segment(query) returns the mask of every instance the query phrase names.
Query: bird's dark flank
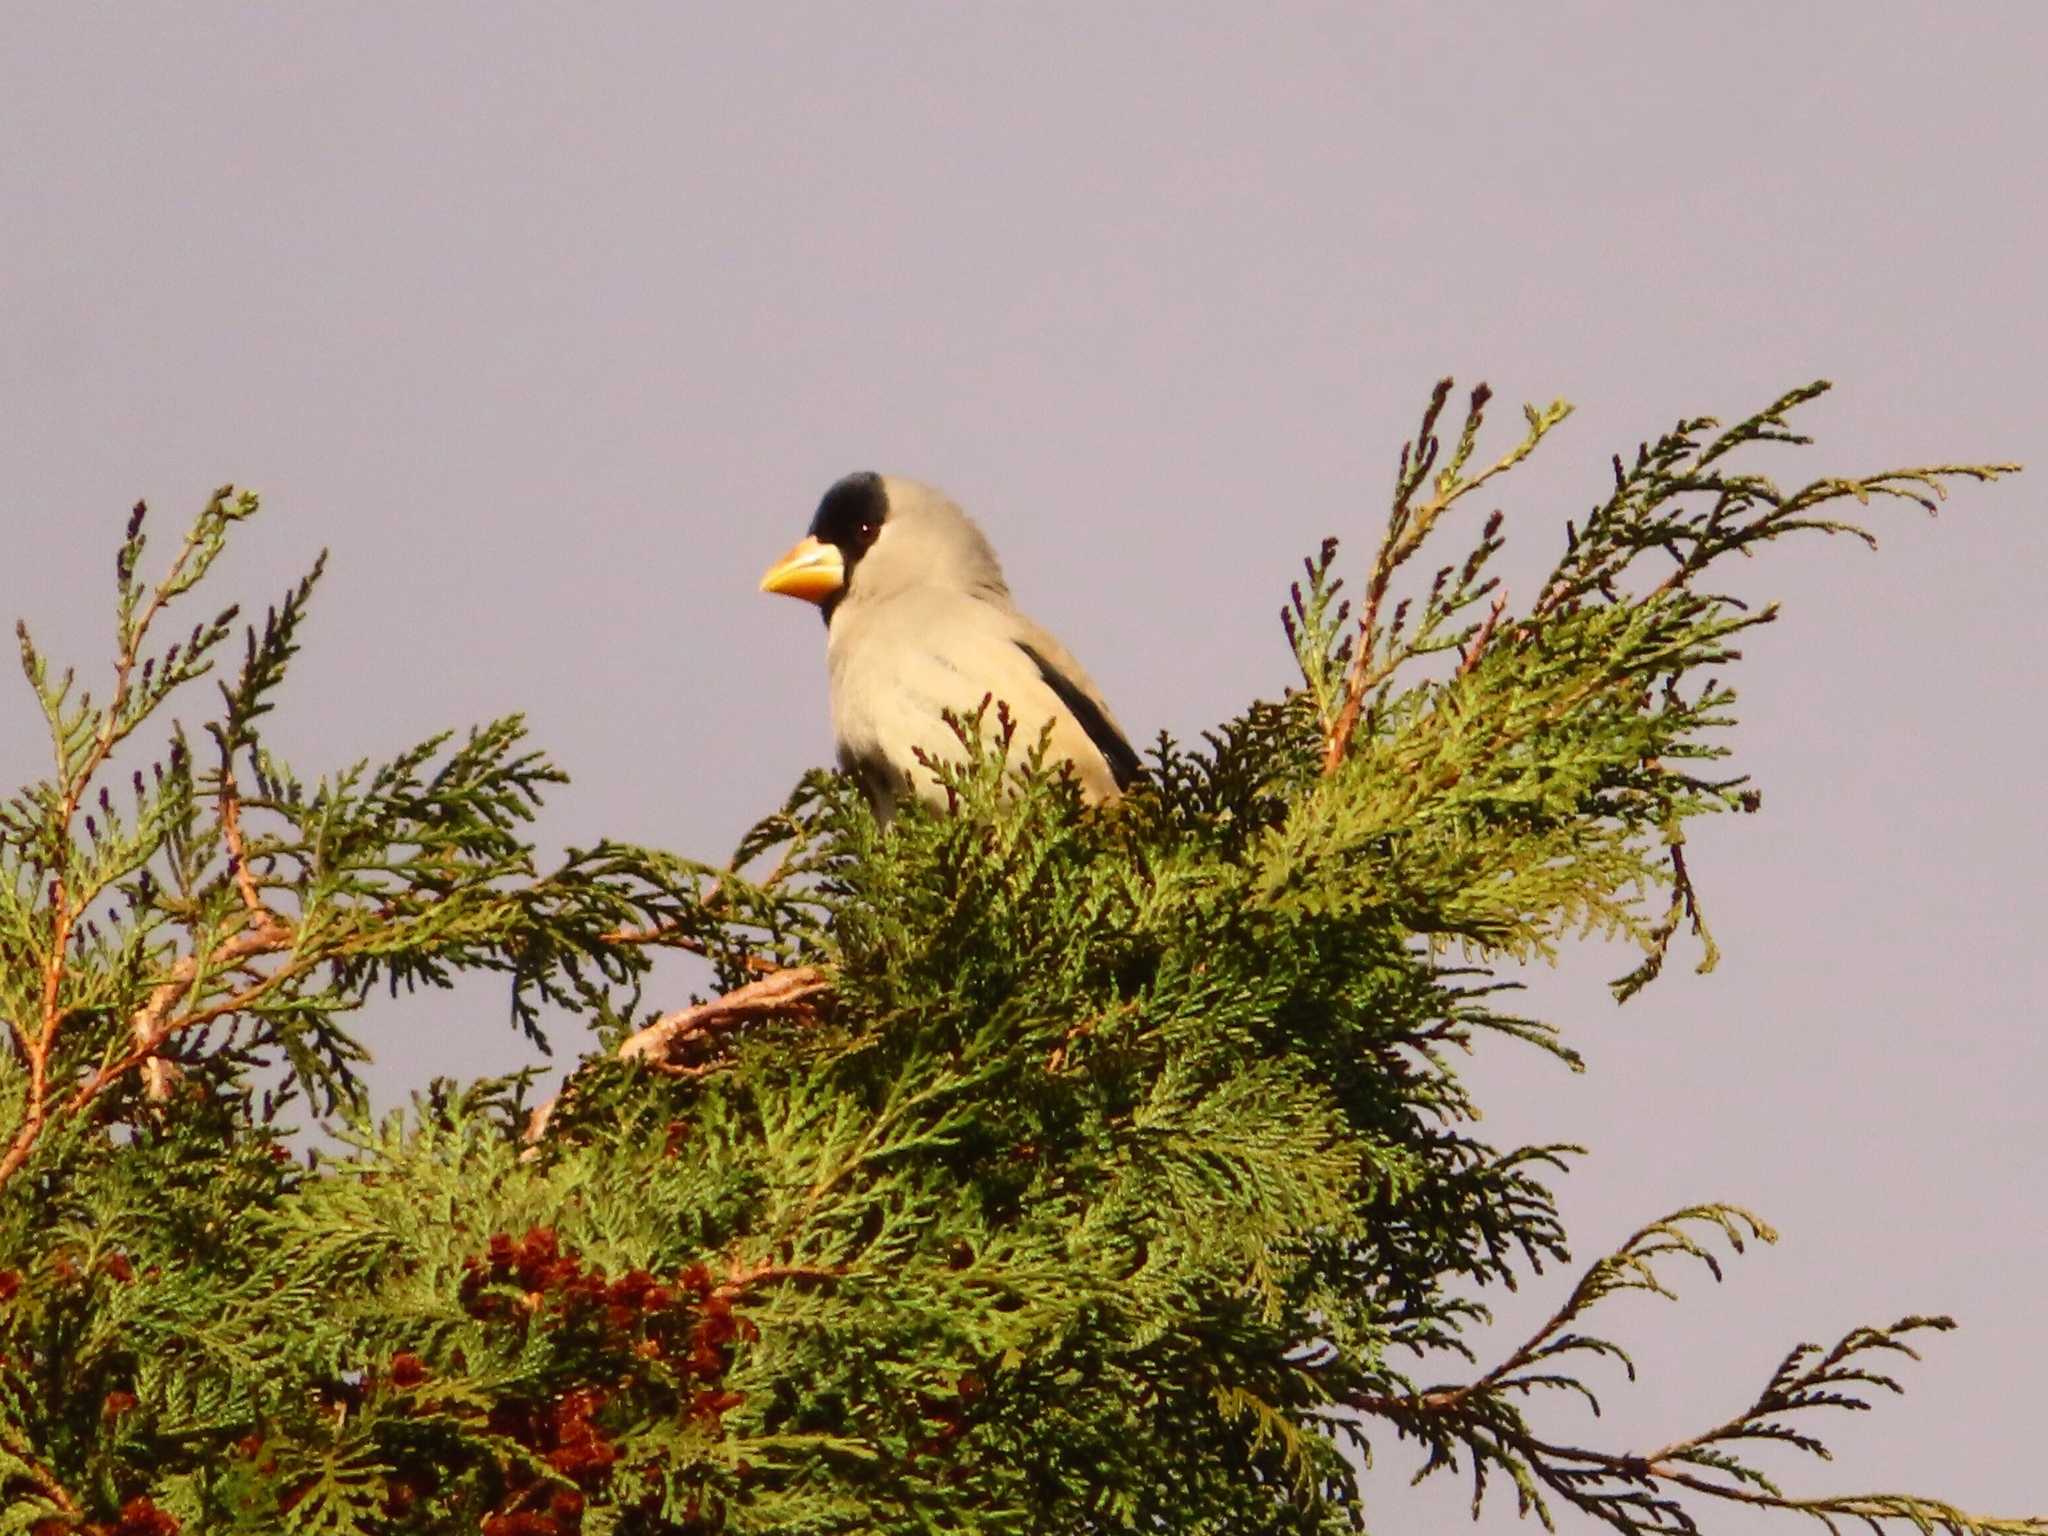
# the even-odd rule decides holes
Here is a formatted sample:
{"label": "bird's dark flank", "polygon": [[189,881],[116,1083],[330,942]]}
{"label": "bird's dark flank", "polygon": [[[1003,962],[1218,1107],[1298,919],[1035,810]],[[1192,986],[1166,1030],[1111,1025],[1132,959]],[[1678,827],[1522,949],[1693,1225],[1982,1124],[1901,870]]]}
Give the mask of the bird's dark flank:
{"label": "bird's dark flank", "polygon": [[1042,678],[1066,706],[1103,757],[1119,790],[1128,789],[1140,772],[1141,760],[1121,731],[1108,717],[1098,702],[1028,644],[1018,641],[1018,646],[1038,669]]}

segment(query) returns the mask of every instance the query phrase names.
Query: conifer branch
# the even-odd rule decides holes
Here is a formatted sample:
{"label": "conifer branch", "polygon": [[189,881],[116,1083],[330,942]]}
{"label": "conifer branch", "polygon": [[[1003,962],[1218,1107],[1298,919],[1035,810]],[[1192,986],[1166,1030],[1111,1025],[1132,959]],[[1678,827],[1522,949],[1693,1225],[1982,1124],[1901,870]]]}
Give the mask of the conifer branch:
{"label": "conifer branch", "polygon": [[1456,676],[1460,678],[1468,676],[1480,662],[1508,606],[1509,594],[1506,588],[1500,588],[1494,594],[1486,618],[1462,647]]}
{"label": "conifer branch", "polygon": [[[1469,395],[1464,422],[1449,464],[1436,470],[1441,444],[1434,431],[1454,382],[1447,377],[1437,384],[1413,441],[1402,446],[1389,522],[1372,567],[1349,665],[1335,712],[1324,724],[1322,773],[1333,774],[1348,755],[1366,699],[1428,641],[1427,625],[1405,647],[1382,631],[1380,615],[1396,572],[1418,552],[1444,513],[1456,502],[1521,463],[1572,409],[1562,400],[1542,409],[1526,406],[1527,435],[1497,461],[1469,478],[1463,473],[1474,451],[1492,390],[1482,382]],[[1419,505],[1413,500],[1427,482],[1432,494]],[[1489,638],[1504,598],[1484,628]],[[1470,654],[1473,663],[1486,641],[1479,639]],[[1485,537],[1490,541],[1499,524],[1490,523]],[[1467,569],[1465,585],[1476,573],[1476,566]]]}
{"label": "conifer branch", "polygon": [[[599,936],[604,944],[631,948],[644,947],[670,948],[707,958],[713,957],[714,951],[709,941],[686,928],[680,920],[670,918],[643,925],[608,929]],[[780,968],[773,959],[755,952],[745,952],[738,957],[739,963],[756,975],[765,977],[776,974]]]}
{"label": "conifer branch", "polygon": [[820,1001],[832,992],[831,975],[817,966],[800,966],[772,972],[715,998],[661,1015],[626,1039],[617,1049],[620,1059],[641,1061],[659,1071],[678,1076],[700,1076],[709,1066],[700,1057],[717,1050],[730,1034],[750,1024],[777,1018],[809,1023],[817,1018]]}
{"label": "conifer branch", "polygon": [[0,1429],[0,1492],[11,1481],[18,1479],[27,1482],[34,1492],[60,1515],[75,1521],[81,1514],[79,1506],[67,1489],[10,1429]]}
{"label": "conifer branch", "polygon": [[[151,991],[147,1003],[130,1019],[131,1052],[102,1068],[82,1083],[69,1104],[72,1112],[80,1110],[122,1074],[149,1061],[174,1036],[231,1014],[245,1011],[280,984],[308,968],[306,963],[265,974],[247,987],[181,1015],[171,1012],[189,995],[201,977],[240,968],[257,957],[290,950],[296,935],[291,925],[260,907],[243,928],[202,958],[198,954],[184,956],[172,968],[170,974]],[[0,1164],[0,1182],[11,1171]]]}
{"label": "conifer branch", "polygon": [[87,695],[68,708],[72,673],[53,689],[24,622],[16,625],[24,672],[43,706],[55,754],[56,788],[39,835],[51,875],[48,892],[50,936],[42,958],[39,1020],[32,1032],[15,1021],[15,1035],[30,1074],[20,1124],[0,1161],[0,1183],[7,1181],[26,1159],[48,1120],[52,1058],[69,1013],[61,1000],[77,925],[100,887],[71,873],[75,823],[85,799],[111,755],[171,689],[207,670],[206,656],[226,633],[238,610],[228,607],[208,625],[195,626],[180,658],[176,643],[165,654],[162,675],[153,677],[154,660],[136,672],[153,623],[168,605],[201,581],[223,548],[228,527],[255,514],[256,499],[226,486],[217,490],[182,542],[165,575],[146,594],[136,581],[136,566],[145,547],[146,504],[135,503],[117,559],[117,642],[111,698],[95,712]]}
{"label": "conifer branch", "polygon": [[1533,1431],[1515,1399],[1548,1389],[1574,1391],[1599,1413],[1599,1401],[1577,1378],[1557,1371],[1555,1362],[1574,1353],[1612,1357],[1633,1381],[1635,1366],[1618,1344],[1571,1328],[1595,1304],[1620,1290],[1643,1290],[1676,1299],[1657,1264],[1674,1256],[1696,1260],[1720,1280],[1720,1263],[1689,1229],[1703,1225],[1742,1252],[1745,1236],[1775,1242],[1775,1234],[1752,1214],[1725,1205],[1683,1209],[1642,1229],[1586,1271],[1559,1309],[1498,1365],[1467,1384],[1395,1395],[1361,1389],[1343,1395],[1347,1408],[1384,1419],[1428,1448],[1428,1460],[1416,1478],[1455,1468],[1461,1446],[1473,1474],[1475,1519],[1482,1506],[1489,1468],[1506,1473],[1515,1486],[1520,1514],[1534,1513],[1552,1529],[1545,1492],[1630,1536],[1690,1536],[1699,1529],[1692,1515],[1664,1488],[1681,1489],[1726,1502],[1810,1515],[1831,1527],[1836,1518],[1857,1519],[1877,1530],[1885,1520],[1967,1536],[2042,1536],[2048,1526],[2041,1518],[1976,1517],[1944,1502],[1901,1494],[1793,1497],[1728,1449],[1743,1442],[1778,1444],[1825,1459],[1830,1455],[1821,1439],[1786,1422],[1783,1416],[1813,1409],[1861,1410],[1870,1406],[1858,1392],[1872,1388],[1899,1393],[1899,1382],[1861,1362],[1874,1351],[1920,1358],[1904,1337],[1918,1331],[1951,1329],[1948,1318],[1913,1316],[1887,1327],[1858,1327],[1825,1351],[1811,1343],[1795,1346],[1745,1409],[1712,1427],[1646,1452],[1611,1452],[1555,1441]]}
{"label": "conifer branch", "polygon": [[[266,974],[249,986],[182,1014],[172,1013],[202,977],[238,967],[257,957],[290,949],[294,935],[290,926],[267,914],[213,949],[203,960],[196,954],[181,958],[129,1022],[132,1048],[85,1076],[66,1098],[63,1113],[76,1117],[129,1072],[148,1068],[171,1037],[251,1008],[285,982],[311,969],[311,961]],[[0,1186],[12,1178],[29,1158],[50,1117],[46,1109],[38,1113],[34,1102],[0,1160]],[[152,1098],[163,1098],[159,1080],[149,1084]]]}
{"label": "conifer branch", "polygon": [[[722,1054],[732,1037],[750,1025],[774,1021],[814,1024],[834,989],[831,974],[820,967],[805,966],[776,969],[771,966],[754,979],[710,1000],[665,1013],[629,1035],[616,1049],[617,1060],[642,1063],[665,1077],[699,1079],[726,1066]],[[561,1100],[560,1095],[537,1104],[523,1123],[521,1137],[528,1159],[547,1132]],[[673,929],[653,942],[673,942]],[[607,933],[607,941],[633,942]],[[763,962],[749,954],[749,965]]]}

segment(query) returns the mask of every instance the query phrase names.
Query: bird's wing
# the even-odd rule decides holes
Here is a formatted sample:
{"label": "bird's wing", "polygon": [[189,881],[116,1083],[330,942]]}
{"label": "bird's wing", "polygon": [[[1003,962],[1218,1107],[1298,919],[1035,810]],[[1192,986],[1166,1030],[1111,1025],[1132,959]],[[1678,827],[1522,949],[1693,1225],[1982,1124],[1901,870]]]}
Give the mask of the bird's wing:
{"label": "bird's wing", "polygon": [[1057,695],[1102,756],[1119,791],[1128,787],[1139,771],[1141,761],[1096,685],[1079,663],[1056,638],[1024,616],[1013,612],[1014,642],[1037,668],[1043,681]]}

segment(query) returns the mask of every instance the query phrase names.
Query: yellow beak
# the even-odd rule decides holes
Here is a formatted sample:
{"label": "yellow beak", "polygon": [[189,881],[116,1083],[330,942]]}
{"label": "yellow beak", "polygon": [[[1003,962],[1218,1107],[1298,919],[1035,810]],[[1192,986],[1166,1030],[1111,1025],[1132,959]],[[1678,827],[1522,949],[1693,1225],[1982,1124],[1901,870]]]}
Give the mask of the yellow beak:
{"label": "yellow beak", "polygon": [[845,581],[844,559],[840,550],[813,537],[805,537],[767,570],[760,582],[760,591],[785,595],[820,604],[843,588]]}

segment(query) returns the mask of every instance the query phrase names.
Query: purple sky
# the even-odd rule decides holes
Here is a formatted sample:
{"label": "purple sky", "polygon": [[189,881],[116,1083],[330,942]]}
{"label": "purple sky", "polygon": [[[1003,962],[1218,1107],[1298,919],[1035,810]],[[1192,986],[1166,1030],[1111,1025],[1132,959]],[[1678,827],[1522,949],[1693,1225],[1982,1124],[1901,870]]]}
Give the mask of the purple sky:
{"label": "purple sky", "polygon": [[[1400,440],[1439,374],[1494,383],[1504,447],[1520,400],[1569,396],[1581,411],[1504,491],[1512,550],[1532,570],[1602,487],[1607,456],[1695,411],[1734,416],[1815,375],[1841,386],[1806,418],[1821,446],[1774,462],[1785,477],[1963,457],[2045,461],[2040,213],[2048,163],[2048,7],[1831,5],[1364,7],[726,7],[9,7],[0,22],[0,480],[6,500],[0,616],[27,615],[49,649],[84,660],[106,654],[112,552],[126,506],[146,494],[166,535],[226,478],[267,495],[223,582],[259,606],[327,544],[335,555],[273,746],[307,773],[517,708],[575,777],[541,828],[550,846],[609,834],[715,857],[829,746],[816,618],[753,587],[838,473],[869,466],[939,482],[983,519],[1024,602],[1083,658],[1135,734],[1194,732],[1289,679],[1275,612],[1300,554],[1334,531],[1364,560]],[[1740,761],[1765,789],[1765,815],[1698,831],[1692,860],[1728,958],[1706,979],[1684,966],[1621,1012],[1600,987],[1628,957],[1581,954],[1535,988],[1592,1064],[1578,1080],[1510,1047],[1474,1064],[1494,1137],[1589,1143],[1563,1202],[1584,1259],[1676,1204],[1719,1196],[1756,1206],[1786,1237],[1684,1300],[1614,1309],[1649,1378],[1590,1425],[1561,1407],[1552,1425],[1638,1450],[1732,1413],[1790,1342],[1926,1309],[1964,1321],[1880,1413],[1828,1427],[1840,1455],[1799,1487],[1914,1489],[2013,1514],[2045,1503],[2037,1442],[2048,1248],[2042,1030],[2039,587],[2048,559],[2033,480],[1961,494],[1941,522],[1875,508],[1883,552],[1808,543],[1745,569],[1742,591],[1788,604],[1741,671]],[[374,1014],[379,1095],[523,1061],[494,990]],[[1410,1460],[1389,1443],[1371,1484],[1378,1529],[1456,1528],[1465,1486],[1404,1487]],[[5,783],[42,769],[34,705],[23,690],[0,716]],[[1509,1298],[1501,1348],[1562,1295],[1554,1275]]]}

